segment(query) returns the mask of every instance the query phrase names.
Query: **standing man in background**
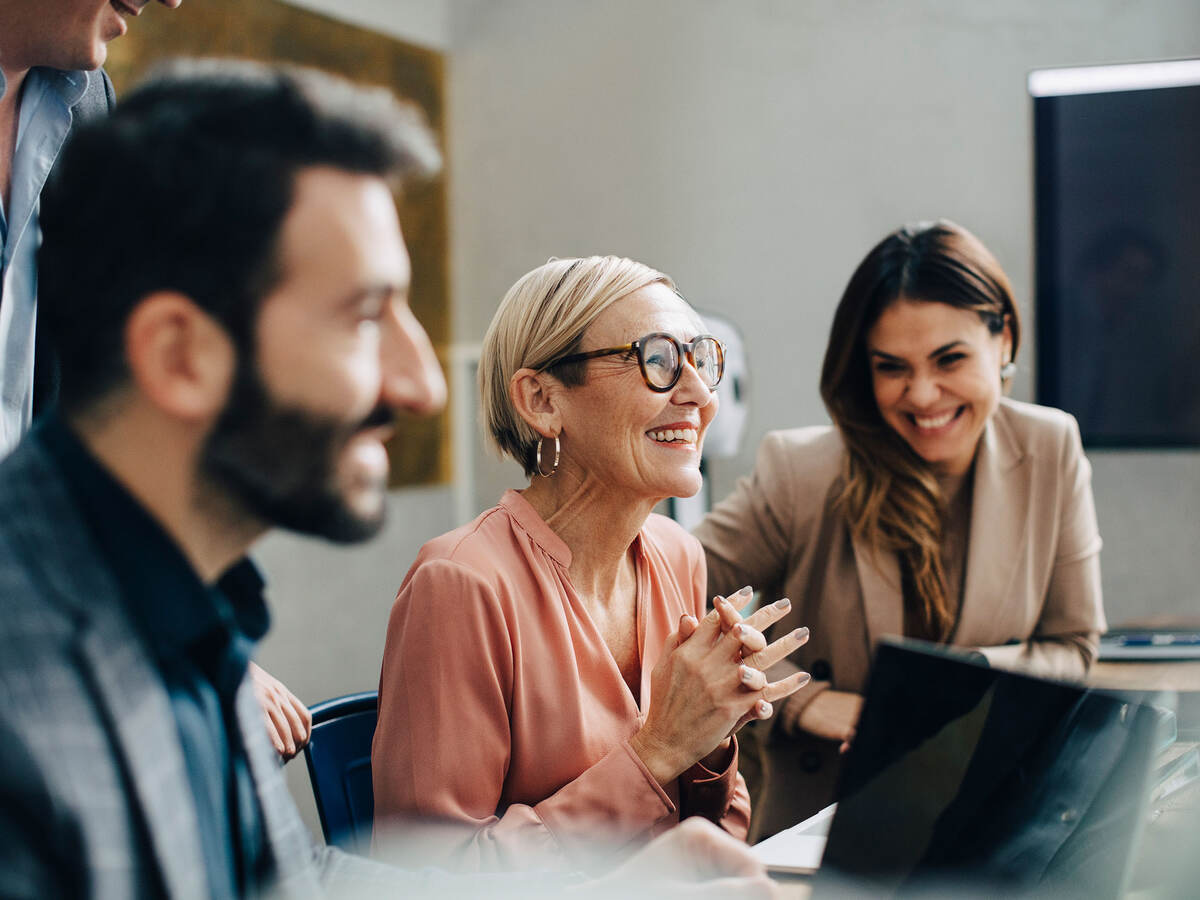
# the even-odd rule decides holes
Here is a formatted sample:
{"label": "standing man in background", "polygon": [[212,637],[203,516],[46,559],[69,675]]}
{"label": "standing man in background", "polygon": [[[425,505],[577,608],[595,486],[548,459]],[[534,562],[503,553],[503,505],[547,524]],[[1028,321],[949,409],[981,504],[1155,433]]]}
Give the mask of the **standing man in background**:
{"label": "standing man in background", "polygon": [[[74,121],[107,112],[114,104],[112,84],[99,68],[107,57],[107,43],[125,33],[129,16],[137,16],[149,0],[0,0],[0,457],[11,451],[31,424],[34,415],[50,405],[57,395],[57,366],[52,349],[42,338],[36,323],[37,276],[36,251],[40,242],[39,205],[40,193]],[[158,0],[165,6],[176,8],[182,0]]]}
{"label": "standing man in background", "polygon": [[[37,250],[40,243],[39,203],[41,192],[72,126],[110,111],[114,105],[113,87],[102,67],[107,55],[107,43],[126,33],[129,18],[138,16],[150,0],[0,0],[0,459],[12,450],[39,414],[54,404],[58,394],[59,368],[56,352],[37,325]],[[273,745],[288,760],[306,743],[312,723],[307,708],[281,683],[251,663],[253,683]],[[182,0],[157,0],[166,7],[177,8]],[[110,177],[125,177],[130,173],[110,173]]]}

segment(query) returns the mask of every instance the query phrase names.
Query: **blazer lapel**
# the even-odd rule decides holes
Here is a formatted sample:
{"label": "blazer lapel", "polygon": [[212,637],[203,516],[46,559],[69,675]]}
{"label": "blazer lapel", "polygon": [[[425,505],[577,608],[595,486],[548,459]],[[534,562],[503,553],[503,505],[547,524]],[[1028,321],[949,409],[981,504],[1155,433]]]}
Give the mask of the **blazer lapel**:
{"label": "blazer lapel", "polygon": [[976,459],[963,601],[954,635],[954,643],[985,643],[999,639],[987,636],[995,633],[1010,597],[1013,578],[1023,566],[1026,549],[1025,536],[1030,508],[1032,471],[1031,458],[999,416],[994,416],[985,429]]}
{"label": "blazer lapel", "polygon": [[868,642],[868,660],[880,638],[886,635],[901,636],[903,629],[903,606],[898,558],[895,553],[874,549],[866,540],[851,536],[859,582],[861,587]]}
{"label": "blazer lapel", "polygon": [[111,604],[103,605],[83,631],[78,644],[82,658],[90,668],[96,689],[115,734],[117,745],[128,767],[129,780],[145,818],[149,840],[169,896],[202,898],[209,894],[194,800],[168,695],[157,674],[156,668],[130,630],[130,626]]}

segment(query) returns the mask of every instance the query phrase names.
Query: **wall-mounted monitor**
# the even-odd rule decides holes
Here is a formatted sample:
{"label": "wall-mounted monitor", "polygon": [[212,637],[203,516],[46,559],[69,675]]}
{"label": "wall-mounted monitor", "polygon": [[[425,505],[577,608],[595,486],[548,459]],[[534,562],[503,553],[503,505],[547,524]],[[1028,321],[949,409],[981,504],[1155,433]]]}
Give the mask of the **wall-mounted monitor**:
{"label": "wall-mounted monitor", "polygon": [[1034,105],[1036,214],[1037,400],[1066,410],[1077,416],[1086,445],[1135,447],[1200,446],[1200,59],[1165,62],[1039,70],[1028,77]]}

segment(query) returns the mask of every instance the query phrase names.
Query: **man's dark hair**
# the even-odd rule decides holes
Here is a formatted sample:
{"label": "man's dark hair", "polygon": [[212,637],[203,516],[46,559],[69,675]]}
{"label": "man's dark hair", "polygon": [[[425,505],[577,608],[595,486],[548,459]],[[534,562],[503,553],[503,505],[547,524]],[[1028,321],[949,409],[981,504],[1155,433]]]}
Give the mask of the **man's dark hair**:
{"label": "man's dark hair", "polygon": [[111,117],[81,127],[68,142],[42,200],[40,216],[44,236],[39,258],[39,328],[46,329],[61,361],[60,402],[68,416],[85,411],[127,379],[123,327],[139,300],[156,290],[183,292],[225,327],[241,353],[250,349],[260,300],[278,283],[277,246],[282,223],[292,203],[295,176],[303,167],[324,166],[401,181],[432,176],[441,162],[421,114],[382,88],[364,88],[316,71],[229,60],[176,61],[159,69],[121,102]]}

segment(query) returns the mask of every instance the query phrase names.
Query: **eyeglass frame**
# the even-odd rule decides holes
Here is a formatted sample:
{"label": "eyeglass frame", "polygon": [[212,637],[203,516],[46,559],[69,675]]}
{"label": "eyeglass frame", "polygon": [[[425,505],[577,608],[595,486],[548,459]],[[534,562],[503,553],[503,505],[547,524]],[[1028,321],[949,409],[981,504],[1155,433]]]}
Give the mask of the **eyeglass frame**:
{"label": "eyeglass frame", "polygon": [[[651,332],[626,345],[568,355],[541,367],[540,371],[545,371],[560,365],[626,353],[635,352],[643,380],[648,388],[657,393],[665,393],[674,389],[683,373],[685,359],[695,370],[694,347],[702,340],[712,340],[717,347],[719,368],[716,380],[712,385],[705,385],[713,394],[723,378],[725,370],[725,344],[714,335],[705,333],[695,336],[691,342],[684,342],[665,332]],[[665,338],[675,345],[679,362],[674,376],[669,385],[659,387],[652,384],[647,374],[643,348],[646,342],[654,338]]]}

